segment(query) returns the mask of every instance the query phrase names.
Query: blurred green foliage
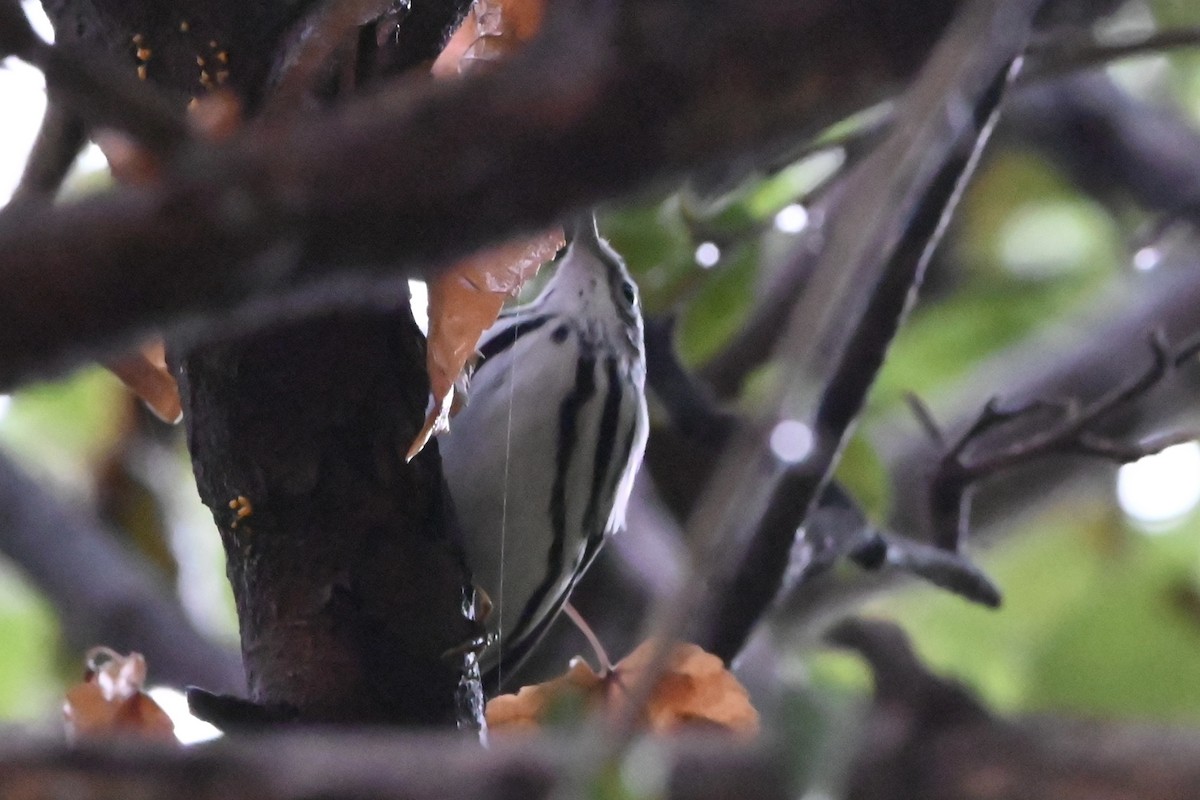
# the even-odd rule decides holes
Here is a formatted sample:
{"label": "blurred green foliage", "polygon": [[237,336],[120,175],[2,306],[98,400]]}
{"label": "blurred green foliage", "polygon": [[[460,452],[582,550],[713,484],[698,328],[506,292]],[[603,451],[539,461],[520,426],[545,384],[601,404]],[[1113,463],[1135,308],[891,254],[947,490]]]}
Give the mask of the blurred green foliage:
{"label": "blurred green foliage", "polygon": [[17,570],[7,563],[0,563],[0,640],[5,644],[0,650],[0,719],[44,719],[56,710],[61,702],[61,682],[58,676],[57,645],[57,624],[53,612]]}
{"label": "blurred green foliage", "polygon": [[921,588],[870,610],[900,619],[932,668],[958,676],[982,692],[993,705],[1006,710],[1068,711],[1088,714],[1200,722],[1200,603],[1200,515],[1195,514],[1165,530],[1149,534],[1128,523],[1110,501],[1095,497],[1070,499],[1038,518],[1018,540],[999,549],[984,562],[1005,593],[1005,606],[995,614]]}
{"label": "blurred green foliage", "polygon": [[[26,386],[10,397],[0,395],[0,450],[15,460],[53,494],[69,504],[94,504],[103,470],[135,433],[130,395],[114,376],[100,367],[86,367],[58,382]],[[55,613],[15,565],[0,558],[0,685],[0,718],[45,722],[57,719],[65,686],[80,679],[83,653],[62,652]],[[177,541],[178,537],[217,536],[209,514],[200,504],[194,488],[189,485],[158,499],[170,531],[124,531],[128,547],[145,548],[148,565],[160,566],[152,556],[167,547],[180,559],[204,559],[204,563],[188,563],[181,572],[185,580],[193,577],[192,602],[206,609],[197,626],[228,640],[236,629],[232,602],[219,557],[220,545],[204,548]],[[181,479],[191,475],[181,440],[174,451]],[[145,492],[160,488],[139,484],[134,491]],[[167,583],[177,576],[164,570],[162,577]],[[143,533],[158,537],[152,541],[139,541]],[[195,581],[197,571],[210,579]],[[207,597],[197,599],[197,593],[207,591]]]}

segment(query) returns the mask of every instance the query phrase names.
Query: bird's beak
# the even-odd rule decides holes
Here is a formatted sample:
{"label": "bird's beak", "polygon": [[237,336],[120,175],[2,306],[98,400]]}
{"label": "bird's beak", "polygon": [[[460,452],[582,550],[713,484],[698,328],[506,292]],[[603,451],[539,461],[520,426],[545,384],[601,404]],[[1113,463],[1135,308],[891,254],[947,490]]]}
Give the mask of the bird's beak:
{"label": "bird's beak", "polygon": [[589,211],[575,217],[564,224],[567,242],[569,247],[579,244],[591,252],[596,252],[599,248],[599,236],[595,217],[593,213]]}

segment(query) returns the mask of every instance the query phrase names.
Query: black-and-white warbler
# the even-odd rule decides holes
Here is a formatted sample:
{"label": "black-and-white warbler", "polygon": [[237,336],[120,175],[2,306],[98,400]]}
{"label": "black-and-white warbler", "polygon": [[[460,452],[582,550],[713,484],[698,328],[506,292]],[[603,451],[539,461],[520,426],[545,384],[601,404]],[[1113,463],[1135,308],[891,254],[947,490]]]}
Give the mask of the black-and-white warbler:
{"label": "black-and-white warbler", "polygon": [[623,526],[626,504],[644,451],[648,430],[642,321],[637,291],[619,256],[598,235],[592,216],[568,230],[568,244],[549,282],[534,301],[508,311],[482,337],[467,404],[440,440],[444,469],[457,512],[474,581],[491,597],[493,607],[485,624],[498,640],[480,657],[484,671],[519,663],[545,631],[608,536]]}

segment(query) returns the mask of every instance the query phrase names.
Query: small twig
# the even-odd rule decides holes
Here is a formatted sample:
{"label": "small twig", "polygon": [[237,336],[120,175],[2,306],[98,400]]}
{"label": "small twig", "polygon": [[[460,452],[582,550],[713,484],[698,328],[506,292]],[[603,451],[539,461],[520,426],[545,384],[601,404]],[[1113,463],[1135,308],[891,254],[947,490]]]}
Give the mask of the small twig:
{"label": "small twig", "polygon": [[[858,506],[835,484],[830,484],[822,496],[820,504],[806,522],[804,537],[810,548],[801,560],[794,555],[784,593],[789,599],[803,592],[806,584],[818,574],[833,566],[839,558],[848,558],[865,570],[878,572],[889,569],[913,575],[979,604],[994,608],[1000,604],[1000,591],[986,574],[961,554],[947,552],[872,526]],[[793,601],[785,599],[778,604],[785,608]]]}
{"label": "small twig", "polygon": [[[1200,340],[1192,341],[1172,352],[1161,329],[1150,335],[1151,363],[1131,378],[1090,403],[1058,402],[1035,399],[1007,409],[1001,408],[996,399],[989,400],[963,434],[945,448],[929,486],[929,502],[934,541],[942,549],[958,552],[969,528],[970,501],[973,488],[978,481],[1052,454],[1069,454],[1099,457],[1123,463],[1136,460],[1193,437],[1175,432],[1137,441],[1116,439],[1099,433],[1095,428],[1109,416],[1125,408],[1160,384],[1174,368],[1200,352]],[[980,451],[979,443],[996,431],[1016,425],[1025,425],[1025,432],[992,449]],[[1029,430],[1034,417],[1048,411],[1057,412],[1050,423]]]}
{"label": "small twig", "polygon": [[667,411],[672,423],[681,435],[700,444],[719,448],[725,441],[737,422],[736,417],[720,408],[709,395],[707,388],[690,373],[679,360],[674,349],[675,322],[673,318],[660,319],[651,317],[645,320],[645,343],[648,385]]}
{"label": "small twig", "polygon": [[945,435],[934,418],[931,411],[921,398],[913,392],[907,392],[904,396],[905,401],[919,425],[930,441],[941,449],[945,448],[946,444]]}
{"label": "small twig", "polygon": [[1200,27],[1155,31],[1140,37],[1114,43],[1099,43],[1089,36],[1076,41],[1064,41],[1060,36],[1034,42],[1030,49],[1031,62],[1027,80],[1044,80],[1070,73],[1102,66],[1131,57],[1159,54],[1167,50],[1200,47]]}

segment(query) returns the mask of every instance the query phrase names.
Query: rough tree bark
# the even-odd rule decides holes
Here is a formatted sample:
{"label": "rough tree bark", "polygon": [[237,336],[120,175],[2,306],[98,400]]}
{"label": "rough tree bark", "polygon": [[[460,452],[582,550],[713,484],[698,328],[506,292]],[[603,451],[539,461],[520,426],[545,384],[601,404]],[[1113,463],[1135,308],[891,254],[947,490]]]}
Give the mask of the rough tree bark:
{"label": "rough tree bark", "polygon": [[[270,707],[289,707],[302,720],[445,723],[456,719],[464,656],[442,656],[477,635],[464,615],[464,567],[457,549],[447,538],[447,510],[436,445],[407,465],[403,456],[420,426],[427,388],[422,340],[406,309],[391,313],[333,315],[279,328],[250,338],[197,348],[182,359],[182,387],[189,442],[201,497],[213,511],[226,549],[228,574],[235,592],[251,700]],[[251,514],[239,518],[238,497]]]}
{"label": "rough tree bark", "polygon": [[[198,487],[220,530],[236,600],[251,700],[275,716],[310,721],[477,724],[478,712],[458,647],[477,635],[464,604],[466,569],[451,536],[436,446],[408,465],[402,457],[420,425],[427,391],[423,341],[407,307],[407,291],[402,281],[394,288],[390,310],[332,313],[232,340],[187,347],[176,357]],[[262,95],[288,26],[294,24],[307,4],[173,3],[111,2],[47,2],[60,37],[96,44],[171,93],[179,104],[218,85],[234,89],[251,109]],[[434,54],[461,3],[424,3],[416,17],[425,34],[388,66],[395,71]]]}

